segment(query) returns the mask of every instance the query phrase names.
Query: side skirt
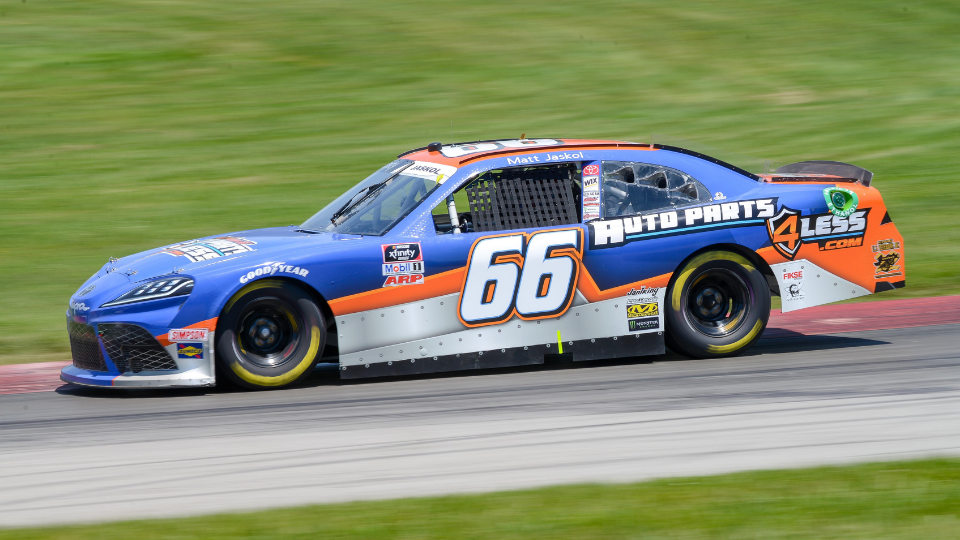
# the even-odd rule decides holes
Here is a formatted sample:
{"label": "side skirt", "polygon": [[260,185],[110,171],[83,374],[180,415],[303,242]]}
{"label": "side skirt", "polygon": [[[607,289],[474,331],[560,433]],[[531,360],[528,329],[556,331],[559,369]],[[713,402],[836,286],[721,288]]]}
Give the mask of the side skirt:
{"label": "side skirt", "polygon": [[[559,352],[557,344],[545,344],[430,357],[347,366],[340,366],[340,379],[346,379],[423,374],[463,370],[488,369],[543,364],[545,355],[553,355]],[[562,348],[564,355],[571,354],[573,361],[585,361],[654,355],[660,355],[666,353],[662,331],[613,337],[564,342]]]}

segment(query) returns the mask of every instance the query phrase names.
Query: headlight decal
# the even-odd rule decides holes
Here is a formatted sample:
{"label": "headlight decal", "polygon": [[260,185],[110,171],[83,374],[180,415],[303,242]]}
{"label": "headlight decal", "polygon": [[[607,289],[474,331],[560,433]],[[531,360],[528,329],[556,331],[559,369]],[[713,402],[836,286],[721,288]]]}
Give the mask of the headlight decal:
{"label": "headlight decal", "polygon": [[109,307],[150,300],[189,295],[192,291],[194,286],[194,280],[190,278],[177,276],[173,276],[166,278],[143,283],[101,306],[102,307]]}

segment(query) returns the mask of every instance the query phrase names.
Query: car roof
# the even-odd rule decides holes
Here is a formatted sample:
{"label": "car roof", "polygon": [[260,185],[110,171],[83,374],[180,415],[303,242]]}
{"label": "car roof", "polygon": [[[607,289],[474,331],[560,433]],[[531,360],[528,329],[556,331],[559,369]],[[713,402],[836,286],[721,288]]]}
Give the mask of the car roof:
{"label": "car roof", "polygon": [[[647,151],[667,150],[693,156],[719,165],[758,181],[758,176],[731,164],[697,152],[677,147],[664,145],[623,141],[580,139],[553,139],[537,138],[535,139],[500,139],[464,142],[441,145],[439,150],[429,150],[438,142],[426,147],[417,148],[400,154],[398,158],[430,162],[457,167],[491,158],[547,152],[558,152],[574,150],[601,150],[624,149]],[[484,147],[459,156],[457,150],[466,147]]]}

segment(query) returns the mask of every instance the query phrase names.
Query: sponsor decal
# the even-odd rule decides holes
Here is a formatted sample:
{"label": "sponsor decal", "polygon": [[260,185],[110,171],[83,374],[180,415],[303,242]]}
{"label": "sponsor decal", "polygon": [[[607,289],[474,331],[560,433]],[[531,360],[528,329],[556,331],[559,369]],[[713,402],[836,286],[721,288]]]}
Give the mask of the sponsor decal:
{"label": "sponsor decal", "polygon": [[388,276],[383,285],[383,287],[406,285],[416,285],[424,283],[424,278],[423,274],[405,274],[403,275],[392,275]]}
{"label": "sponsor decal", "polygon": [[658,304],[654,302],[655,303],[647,303],[627,304],[626,309],[628,318],[635,318],[659,315]]}
{"label": "sponsor decal", "polygon": [[428,162],[416,161],[413,165],[403,170],[402,174],[408,176],[412,176],[428,180],[435,181],[440,184],[453,175],[457,171],[456,167]]}
{"label": "sponsor decal", "polygon": [[177,348],[178,359],[203,359],[203,343],[196,342],[194,343],[177,343],[176,350]]}
{"label": "sponsor decal", "polygon": [[599,196],[586,196],[582,198],[585,206],[589,205],[589,203],[599,203]]}
{"label": "sponsor decal", "polygon": [[901,267],[898,263],[903,256],[896,249],[900,249],[900,243],[892,239],[879,240],[875,245],[870,247],[875,254],[874,258],[875,274],[875,279],[900,276],[902,275]]}
{"label": "sponsor decal", "polygon": [[75,311],[84,312],[90,310],[90,307],[86,306],[86,304],[85,303],[73,302],[74,303],[70,303],[70,308],[74,310]]}
{"label": "sponsor decal", "polygon": [[443,146],[440,151],[445,157],[454,158],[481,152],[487,152],[507,148],[520,148],[539,147],[558,146],[563,144],[562,141],[550,139],[522,139],[518,140],[508,140],[480,143]]}
{"label": "sponsor decal", "polygon": [[309,274],[309,270],[297,266],[287,265],[282,262],[268,262],[261,267],[247,273],[239,278],[240,283],[244,284],[258,277],[267,276],[271,276],[277,274],[290,274],[305,277]]}
{"label": "sponsor decal", "polygon": [[803,278],[803,270],[788,272],[784,272],[782,278],[784,280],[795,280]]}
{"label": "sponsor decal", "polygon": [[656,303],[662,288],[658,287],[651,287],[641,286],[641,289],[632,288],[627,294],[627,304],[646,303]]}
{"label": "sponsor decal", "polygon": [[423,261],[420,243],[407,243],[405,244],[394,244],[382,245],[383,259],[383,263],[390,263],[414,261]]}
{"label": "sponsor decal", "polygon": [[803,281],[799,281],[787,285],[787,295],[782,299],[787,301],[800,300],[804,298],[803,289]]}
{"label": "sponsor decal", "polygon": [[737,227],[763,224],[766,219],[773,218],[778,198],[769,198],[692,207],[679,210],[670,210],[614,219],[606,219],[590,223],[590,249],[600,249],[617,246],[643,239],[683,234],[720,227]]}
{"label": "sponsor decal", "polygon": [[834,215],[845,218],[851,215],[856,211],[858,203],[858,197],[856,193],[848,189],[836,187],[830,187],[823,190],[824,197],[829,211]]}
{"label": "sponsor decal", "polygon": [[591,176],[598,176],[600,172],[599,166],[595,164],[589,165],[583,168],[582,173],[584,177]]}
{"label": "sponsor decal", "polygon": [[173,256],[184,256],[191,262],[198,262],[255,250],[249,246],[256,245],[255,241],[237,237],[217,237],[212,239],[194,240],[178,244],[165,248],[161,252]]}
{"label": "sponsor decal", "polygon": [[660,326],[659,317],[646,317],[642,318],[628,319],[629,331],[634,332],[646,330],[658,329]]}
{"label": "sponsor decal", "polygon": [[416,274],[420,274],[424,273],[424,263],[421,261],[411,261],[413,262],[393,263],[383,263],[383,276],[393,275]]}
{"label": "sponsor decal", "polygon": [[718,191],[714,195],[714,199],[717,200],[724,200],[727,198],[726,197],[723,193]]}
{"label": "sponsor decal", "polygon": [[415,285],[424,283],[424,266],[421,247],[419,243],[407,243],[405,244],[394,244],[382,245],[383,260],[382,269],[383,275],[388,276],[382,287],[388,287],[406,285]]}
{"label": "sponsor decal", "polygon": [[599,191],[599,176],[583,176],[583,190],[585,193],[588,192]]}
{"label": "sponsor decal", "polygon": [[873,246],[871,246],[873,252],[875,253],[883,251],[888,251],[900,248],[900,243],[892,239],[886,239],[884,240],[880,240]]}
{"label": "sponsor decal", "polygon": [[84,296],[89,294],[95,289],[96,285],[95,284],[87,287],[80,291],[77,295],[78,296]]}
{"label": "sponsor decal", "polygon": [[199,329],[171,329],[168,333],[168,340],[171,342],[186,342],[207,341],[209,330],[207,329],[197,328]]}
{"label": "sponsor decal", "polygon": [[[870,209],[858,210],[845,217],[836,216],[830,213],[818,214],[802,217],[800,212],[783,206],[777,215],[767,220],[767,230],[772,245],[781,255],[790,260],[794,259],[802,245],[806,243],[816,243],[821,251],[850,247],[856,247],[862,245],[863,236],[866,230],[867,216]],[[841,239],[846,241],[841,244]]]}
{"label": "sponsor decal", "polygon": [[470,328],[506,322],[515,315],[525,320],[532,320],[560,316],[568,310],[574,297],[583,250],[582,233],[579,227],[527,233],[504,234],[479,238],[473,245],[468,257],[467,268],[458,304],[458,315],[462,323]]}

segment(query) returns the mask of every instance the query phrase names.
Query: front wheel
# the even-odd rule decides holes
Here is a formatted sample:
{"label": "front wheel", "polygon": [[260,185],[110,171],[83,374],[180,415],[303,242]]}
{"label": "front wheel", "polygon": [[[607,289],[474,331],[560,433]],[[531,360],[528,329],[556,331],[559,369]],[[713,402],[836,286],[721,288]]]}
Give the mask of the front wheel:
{"label": "front wheel", "polygon": [[218,370],[234,383],[252,389],[276,388],[290,385],[301,380],[310,374],[325,343],[326,333],[323,315],[308,293],[295,284],[280,280],[265,279],[250,284],[231,298],[218,321],[216,335]]}
{"label": "front wheel", "polygon": [[769,318],[771,300],[769,287],[762,273],[743,256],[728,251],[712,251],[695,256],[679,271],[667,294],[665,316],[668,346],[676,352],[695,358],[714,358],[738,355],[750,347],[761,335]]}

